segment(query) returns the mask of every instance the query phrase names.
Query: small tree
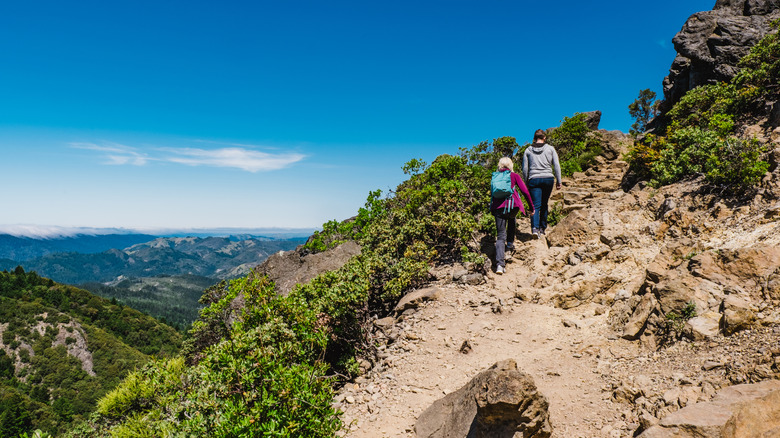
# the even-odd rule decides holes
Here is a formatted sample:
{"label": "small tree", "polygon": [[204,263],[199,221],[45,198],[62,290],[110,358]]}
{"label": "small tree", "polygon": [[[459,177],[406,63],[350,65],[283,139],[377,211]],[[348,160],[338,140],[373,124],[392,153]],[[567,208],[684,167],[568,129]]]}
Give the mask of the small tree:
{"label": "small tree", "polygon": [[644,89],[639,92],[638,98],[632,103],[628,107],[631,117],[635,119],[635,123],[631,125],[630,134],[636,137],[637,135],[646,131],[647,125],[650,121],[656,115],[659,102],[656,100],[656,93],[648,89]]}

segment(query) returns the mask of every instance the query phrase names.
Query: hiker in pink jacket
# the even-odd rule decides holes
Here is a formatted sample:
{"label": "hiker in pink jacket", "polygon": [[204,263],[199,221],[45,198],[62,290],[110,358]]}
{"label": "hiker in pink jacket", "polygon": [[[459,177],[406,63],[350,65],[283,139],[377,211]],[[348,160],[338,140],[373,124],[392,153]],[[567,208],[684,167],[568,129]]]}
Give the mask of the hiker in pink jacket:
{"label": "hiker in pink jacket", "polygon": [[508,251],[510,256],[514,249],[514,244],[516,228],[516,223],[515,219],[519,211],[525,216],[525,211],[524,206],[519,194],[515,188],[519,189],[523,196],[527,200],[533,215],[533,203],[529,192],[520,175],[513,172],[513,161],[508,157],[502,157],[498,163],[498,172],[511,172],[511,180],[513,191],[509,198],[501,199],[491,198],[491,212],[495,217],[497,231],[496,250],[496,273],[500,275],[504,273],[506,268],[506,256]]}

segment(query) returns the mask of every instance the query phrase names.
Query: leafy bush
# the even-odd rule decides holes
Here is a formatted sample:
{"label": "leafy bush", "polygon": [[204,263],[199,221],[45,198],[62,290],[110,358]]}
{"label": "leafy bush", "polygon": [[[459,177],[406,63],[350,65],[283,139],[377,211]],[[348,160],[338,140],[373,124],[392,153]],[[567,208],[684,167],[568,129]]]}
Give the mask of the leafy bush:
{"label": "leafy bush", "polygon": [[588,169],[592,164],[594,159],[602,152],[600,144],[601,140],[598,134],[589,129],[585,121],[585,114],[577,113],[571,117],[565,117],[560,126],[551,130],[548,134],[548,142],[555,147],[559,156],[561,171],[564,176],[570,176],[575,172],[581,172]]}
{"label": "leafy bush", "polygon": [[328,340],[328,331],[322,304],[304,302],[304,294],[294,291],[285,297],[276,294],[273,283],[265,277],[250,276],[230,282],[228,293],[214,305],[212,311],[229,308],[233,299],[242,298],[245,304],[222,340],[208,347],[200,362],[188,368],[183,358],[155,362],[132,374],[118,387],[100,401],[99,407],[92,421],[72,431],[72,436],[121,436],[134,437],[155,436],[330,437],[341,427],[340,420],[330,404],[333,396],[332,379],[325,377],[328,366],[322,359]]}
{"label": "leafy bush", "polygon": [[685,330],[685,325],[688,320],[697,316],[696,307],[695,302],[689,302],[679,313],[672,311],[666,313],[660,329],[661,339],[662,343],[670,343],[681,339]]}

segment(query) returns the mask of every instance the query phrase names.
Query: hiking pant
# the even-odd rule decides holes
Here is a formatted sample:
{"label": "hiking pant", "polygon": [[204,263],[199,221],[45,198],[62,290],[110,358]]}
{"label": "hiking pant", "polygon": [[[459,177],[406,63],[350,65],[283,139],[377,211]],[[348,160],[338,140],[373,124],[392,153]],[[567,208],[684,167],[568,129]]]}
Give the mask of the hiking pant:
{"label": "hiking pant", "polygon": [[495,246],[496,250],[496,262],[497,266],[506,266],[505,253],[506,249],[513,250],[516,230],[516,223],[515,218],[519,211],[517,207],[504,214],[503,209],[495,210],[491,210],[495,218],[497,233],[497,237]]}
{"label": "hiking pant", "polygon": [[532,232],[537,229],[543,230],[547,229],[548,206],[548,201],[552,191],[555,179],[552,177],[544,178],[533,178],[528,181],[527,184],[534,206],[534,213],[531,219]]}

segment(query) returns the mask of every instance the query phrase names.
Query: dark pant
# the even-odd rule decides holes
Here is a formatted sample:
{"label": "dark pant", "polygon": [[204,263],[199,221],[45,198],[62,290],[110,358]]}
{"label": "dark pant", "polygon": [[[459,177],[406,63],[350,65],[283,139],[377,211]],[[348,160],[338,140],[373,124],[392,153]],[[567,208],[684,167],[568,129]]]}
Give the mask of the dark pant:
{"label": "dark pant", "polygon": [[497,231],[496,248],[496,262],[498,266],[505,266],[505,249],[514,249],[514,242],[516,230],[516,223],[515,218],[520,208],[514,208],[505,214],[502,210],[493,210],[492,212],[495,217]]}
{"label": "dark pant", "polygon": [[534,213],[531,220],[532,230],[537,229],[544,230],[547,228],[548,206],[548,201],[552,191],[555,179],[551,177],[545,178],[533,178],[529,180],[527,184],[534,206]]}

